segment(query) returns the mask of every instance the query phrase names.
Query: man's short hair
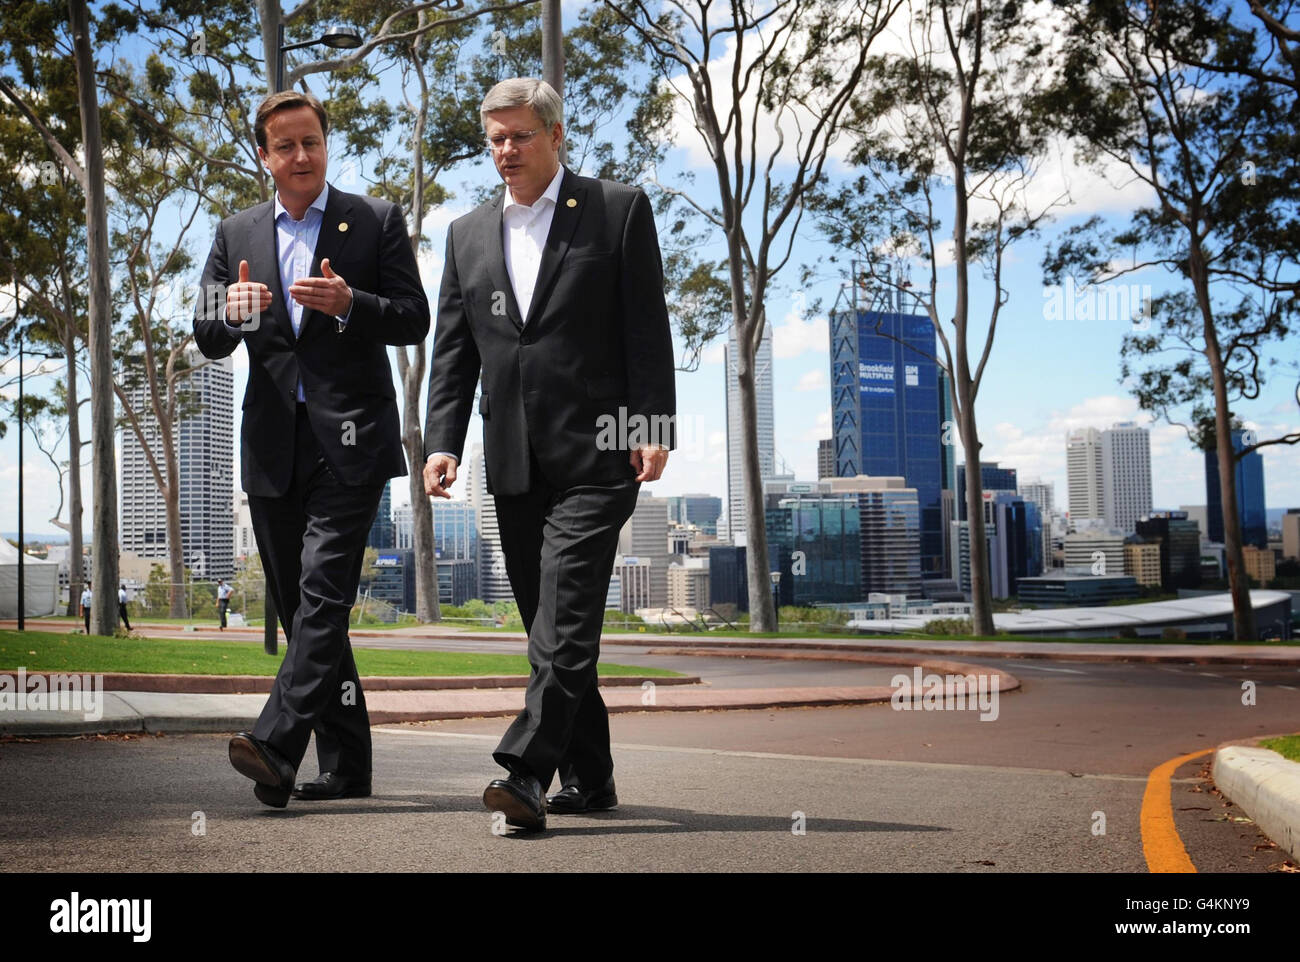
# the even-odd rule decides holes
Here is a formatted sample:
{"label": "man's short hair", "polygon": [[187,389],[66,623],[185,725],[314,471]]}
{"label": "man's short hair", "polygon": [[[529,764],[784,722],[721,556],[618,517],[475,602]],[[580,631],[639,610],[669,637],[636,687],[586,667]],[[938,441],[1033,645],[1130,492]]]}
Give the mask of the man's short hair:
{"label": "man's short hair", "polygon": [[328,133],[328,119],[324,105],[311,94],[294,90],[287,90],[267,96],[258,107],[255,119],[255,141],[261,149],[266,150],[266,126],[270,117],[277,112],[306,106],[311,108],[316,114],[320,122],[323,135]]}
{"label": "man's short hair", "polygon": [[536,113],[548,132],[563,121],[563,103],[557,92],[545,81],[534,78],[511,78],[498,83],[489,90],[480,107],[481,122],[485,128],[488,115],[494,112],[527,106]]}

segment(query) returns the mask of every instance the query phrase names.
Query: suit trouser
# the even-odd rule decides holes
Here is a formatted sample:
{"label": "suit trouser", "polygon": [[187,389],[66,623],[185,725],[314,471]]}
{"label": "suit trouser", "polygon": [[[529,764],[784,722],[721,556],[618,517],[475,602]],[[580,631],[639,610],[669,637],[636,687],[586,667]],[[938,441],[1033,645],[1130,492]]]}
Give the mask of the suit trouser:
{"label": "suit trouser", "polygon": [[532,465],[532,489],[524,496],[495,498],[498,526],[509,579],[529,637],[528,656],[532,669],[523,710],[506,732],[492,757],[505,768],[534,774],[546,788],[558,770],[563,785],[578,784],[598,789],[613,773],[607,710],[597,684],[597,665],[606,599],[620,530],[635,508],[640,484],[632,479],[580,485],[558,490],[547,484],[534,458]]}
{"label": "suit trouser", "polygon": [[349,614],[356,596],[367,536],[376,514],[384,485],[349,486],[339,483],[329,469],[310,426],[305,405],[299,403],[295,428],[293,478],[289,490],[281,497],[249,496],[250,514],[267,581],[289,643],[269,697],[252,734],[268,743],[298,767],[314,730],[320,771],[367,778],[371,773],[371,739],[367,711],[348,635]]}

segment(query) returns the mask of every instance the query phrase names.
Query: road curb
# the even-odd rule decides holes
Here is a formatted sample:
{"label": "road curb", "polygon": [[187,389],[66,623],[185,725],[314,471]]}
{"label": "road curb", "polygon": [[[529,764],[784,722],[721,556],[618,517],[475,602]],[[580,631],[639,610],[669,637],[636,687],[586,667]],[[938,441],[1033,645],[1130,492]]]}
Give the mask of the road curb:
{"label": "road curb", "polygon": [[[240,731],[252,727],[265,702],[260,693],[218,694],[105,691],[101,719],[87,720],[82,712],[32,710],[0,714],[0,735],[18,736],[99,734],[141,732],[203,733]],[[626,683],[610,687],[603,696],[609,713],[671,711],[725,711],[862,705],[893,701],[897,689],[891,686],[833,686],[739,689],[717,689],[703,685],[690,685],[673,678],[669,683],[633,687]],[[371,725],[517,715],[523,706],[522,688],[463,688],[373,691],[367,701]],[[982,666],[935,659],[894,661],[892,665],[913,668],[913,677],[922,670],[939,676],[939,689],[921,687],[914,681],[907,707],[922,709],[932,706],[936,698],[957,700],[958,682],[943,676],[991,675],[995,678],[997,694],[1019,689],[1020,680],[1006,671],[989,672]],[[960,700],[972,709],[973,694]]]}
{"label": "road curb", "polygon": [[[222,675],[197,675],[77,672],[81,674],[102,675],[104,691],[119,692],[162,692],[176,694],[223,694],[270,693],[276,676]],[[528,676],[363,676],[361,680],[363,691],[399,691],[522,688],[527,686]],[[640,687],[647,681],[666,686],[702,684],[698,676],[627,675],[600,677],[599,684],[601,688]],[[0,670],[0,675],[13,676],[13,669]],[[58,672],[39,672],[48,675]]]}
{"label": "road curb", "polygon": [[1300,763],[1288,759],[1276,752],[1258,747],[1239,745],[1227,745],[1216,750],[1213,761],[1212,776],[1216,787],[1244,811],[1269,838],[1293,857],[1300,858]]}

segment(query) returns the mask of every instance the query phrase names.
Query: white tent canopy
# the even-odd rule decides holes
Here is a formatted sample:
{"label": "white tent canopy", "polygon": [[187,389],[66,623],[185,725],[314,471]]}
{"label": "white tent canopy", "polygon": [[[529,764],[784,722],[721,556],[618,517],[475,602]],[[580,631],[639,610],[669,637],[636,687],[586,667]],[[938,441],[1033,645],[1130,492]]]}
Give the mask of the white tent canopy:
{"label": "white tent canopy", "polygon": [[[23,563],[25,616],[32,617],[49,615],[55,612],[58,601],[59,583],[57,563],[26,555]],[[17,617],[18,609],[17,593],[19,552],[6,538],[0,538],[0,618],[12,619]]]}

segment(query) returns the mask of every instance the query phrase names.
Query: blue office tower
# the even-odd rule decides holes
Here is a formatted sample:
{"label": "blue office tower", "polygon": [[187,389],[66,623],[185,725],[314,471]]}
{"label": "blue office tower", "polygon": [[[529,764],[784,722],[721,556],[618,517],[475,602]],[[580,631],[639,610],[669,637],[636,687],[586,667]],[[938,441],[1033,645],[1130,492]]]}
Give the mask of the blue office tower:
{"label": "blue office tower", "polygon": [[936,360],[936,334],[928,316],[884,310],[834,310],[830,316],[832,407],[836,476],[899,476],[916,489],[920,516],[921,577],[941,578],[944,565],[944,525],[942,499],[946,472],[950,478],[951,451],[943,451],[943,413],[949,408],[941,398],[942,370]]}
{"label": "blue office tower", "polygon": [[[1237,505],[1242,532],[1242,543],[1266,550],[1268,543],[1263,460],[1260,451],[1256,450],[1236,460],[1236,483]],[[1205,452],[1207,503],[1207,537],[1211,542],[1224,543],[1224,527],[1217,450],[1213,448]],[[1233,430],[1231,434],[1233,449],[1238,453],[1245,446],[1243,430]]]}

